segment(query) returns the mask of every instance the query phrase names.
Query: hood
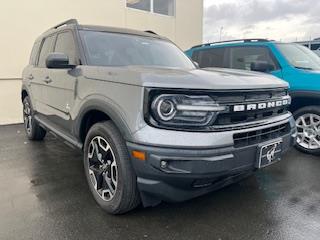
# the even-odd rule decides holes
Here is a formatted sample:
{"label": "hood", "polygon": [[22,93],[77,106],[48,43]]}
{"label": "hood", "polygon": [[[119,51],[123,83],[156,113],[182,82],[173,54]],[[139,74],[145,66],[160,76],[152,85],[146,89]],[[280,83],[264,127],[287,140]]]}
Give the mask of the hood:
{"label": "hood", "polygon": [[154,67],[130,66],[128,67],[86,67],[84,73],[84,77],[101,80],[107,80],[127,84],[146,87],[171,88],[204,89],[223,90],[262,89],[288,87],[287,83],[271,75],[253,72],[238,70],[213,68],[201,69],[179,69]]}

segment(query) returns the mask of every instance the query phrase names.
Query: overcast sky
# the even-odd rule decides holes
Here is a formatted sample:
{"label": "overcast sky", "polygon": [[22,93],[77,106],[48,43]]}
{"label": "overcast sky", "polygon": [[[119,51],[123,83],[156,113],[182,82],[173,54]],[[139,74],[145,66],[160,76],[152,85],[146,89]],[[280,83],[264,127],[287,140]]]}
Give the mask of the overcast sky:
{"label": "overcast sky", "polygon": [[316,0],[227,0],[204,0],[205,9],[204,12],[204,42],[217,41],[220,39],[220,31],[222,32],[221,36],[222,40],[236,39],[241,38],[265,38],[285,41],[308,40],[312,38],[320,37],[320,1]]}

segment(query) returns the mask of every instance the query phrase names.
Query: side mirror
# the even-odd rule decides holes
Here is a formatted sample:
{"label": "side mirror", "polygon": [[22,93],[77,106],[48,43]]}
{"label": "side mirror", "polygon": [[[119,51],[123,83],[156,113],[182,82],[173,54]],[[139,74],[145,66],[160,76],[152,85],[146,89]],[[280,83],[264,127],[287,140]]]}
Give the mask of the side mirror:
{"label": "side mirror", "polygon": [[251,65],[251,71],[266,72],[264,73],[269,72],[274,70],[274,66],[273,65],[266,62],[252,62]]}
{"label": "side mirror", "polygon": [[197,69],[201,68],[200,67],[198,62],[194,61],[193,62],[194,64]]}
{"label": "side mirror", "polygon": [[60,69],[64,69],[73,68],[76,66],[74,65],[70,65],[69,62],[69,58],[66,54],[62,53],[61,53],[53,52],[55,53],[50,53],[46,59],[46,66],[47,68]]}

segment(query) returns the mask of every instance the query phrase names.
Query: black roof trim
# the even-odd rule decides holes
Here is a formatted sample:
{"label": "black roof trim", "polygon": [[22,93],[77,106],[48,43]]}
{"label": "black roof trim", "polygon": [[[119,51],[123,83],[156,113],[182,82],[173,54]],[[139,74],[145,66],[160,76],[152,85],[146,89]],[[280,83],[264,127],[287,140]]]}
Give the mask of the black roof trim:
{"label": "black roof trim", "polygon": [[269,42],[273,40],[264,39],[260,38],[253,38],[251,39],[239,39],[233,40],[221,41],[208,43],[197,45],[192,47],[192,49],[195,48],[209,46],[216,44],[224,43],[241,42]]}
{"label": "black roof trim", "polygon": [[73,24],[78,25],[78,21],[75,19],[71,19],[67,20],[51,28],[52,29],[56,29],[60,27],[65,25],[69,25]]}
{"label": "black roof trim", "polygon": [[144,32],[156,35],[159,35],[157,33],[151,30],[148,30],[144,31]]}
{"label": "black roof trim", "polygon": [[69,19],[52,27],[42,34],[38,39],[41,39],[46,36],[56,32],[60,27],[64,27],[73,26],[78,30],[83,30],[102,31],[118,33],[128,34],[140,36],[150,37],[159,39],[168,40],[168,39],[164,37],[159,35],[151,30],[144,31],[140,31],[131,29],[112,27],[104,26],[89,25],[85,25],[79,24],[77,20],[75,19]]}

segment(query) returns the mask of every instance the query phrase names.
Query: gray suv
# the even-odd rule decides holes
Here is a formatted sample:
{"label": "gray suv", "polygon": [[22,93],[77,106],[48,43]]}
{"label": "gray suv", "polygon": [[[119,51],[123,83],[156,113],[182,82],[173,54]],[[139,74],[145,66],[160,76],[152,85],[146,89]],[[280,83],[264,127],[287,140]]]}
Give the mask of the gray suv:
{"label": "gray suv", "polygon": [[39,37],[35,42],[28,65],[23,72],[22,96],[24,120],[26,133],[30,140],[42,140],[48,131],[59,137],[65,142],[82,150],[84,154],[84,170],[91,191],[98,204],[109,213],[116,214],[124,213],[136,207],[142,202],[143,206],[154,206],[163,201],[182,201],[202,195],[248,176],[257,169],[262,168],[280,160],[281,156],[295,142],[295,124],[291,114],[287,109],[290,102],[287,83],[268,75],[243,71],[220,69],[199,70],[194,64],[180,49],[167,39],[149,31],[145,32],[106,27],[79,25],[76,20],[69,20],[50,29]]}

